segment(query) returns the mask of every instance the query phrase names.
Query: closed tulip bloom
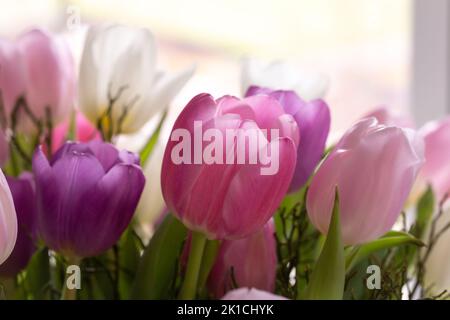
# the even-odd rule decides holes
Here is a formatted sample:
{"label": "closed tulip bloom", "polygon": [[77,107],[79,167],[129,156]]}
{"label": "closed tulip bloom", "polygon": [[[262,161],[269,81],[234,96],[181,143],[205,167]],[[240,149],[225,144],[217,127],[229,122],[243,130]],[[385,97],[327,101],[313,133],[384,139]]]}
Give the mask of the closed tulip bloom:
{"label": "closed tulip bloom", "polygon": [[39,209],[38,216],[38,229],[40,235],[49,248],[62,253],[68,257],[81,258],[97,255],[108,249],[116,242],[131,220],[144,186],[145,180],[139,164],[139,158],[134,154],[123,151],[118,151],[113,145],[97,141],[93,141],[89,143],[78,143],[68,142],[59,149],[49,162],[40,148],[36,150],[33,159],[33,169],[36,179],[37,200]]}
{"label": "closed tulip bloom", "polygon": [[376,239],[391,229],[402,210],[404,204],[410,192],[415,179],[424,161],[423,148],[423,140],[414,130],[379,125],[375,118],[368,118],[358,122],[347,131],[313,177],[307,196],[307,209],[311,222],[323,233],[327,233],[334,201],[335,189],[338,189],[340,200],[340,210],[342,234],[344,243],[348,245],[360,244]]}
{"label": "closed tulip bloom", "polygon": [[237,240],[226,240],[221,243],[217,258],[209,276],[208,283],[209,292],[216,298],[220,298],[228,291],[232,289],[235,283],[240,287],[244,287],[255,288],[271,292],[275,289],[275,285],[277,262],[275,231],[272,218],[262,229],[249,237]]}
{"label": "closed tulip bloom", "polygon": [[12,251],[16,242],[18,225],[17,227],[17,218],[14,204],[10,189],[8,185],[7,181],[2,171],[0,170],[0,238],[0,266],[8,258]]}
{"label": "closed tulip bloom", "polygon": [[15,275],[25,268],[36,249],[35,241],[36,239],[36,222],[37,212],[35,200],[35,194],[33,178],[31,173],[25,172],[19,178],[10,177],[6,177],[12,194],[17,215],[18,225],[18,229],[17,240],[10,256],[0,267],[0,276],[5,277],[11,277]]}
{"label": "closed tulip bloom", "polygon": [[320,161],[323,155],[327,138],[329,132],[331,119],[330,115],[330,111],[326,103],[320,99],[307,102],[303,100],[293,91],[281,91],[283,90],[274,91],[270,89],[253,86],[251,86],[245,96],[250,96],[258,94],[266,94],[278,100],[283,107],[286,113],[291,114],[297,123],[300,129],[301,139],[298,146],[296,167],[289,191],[296,191],[304,185]]}
{"label": "closed tulip bloom", "polygon": [[[87,35],[80,67],[79,89],[81,110],[94,125],[109,112],[110,117],[103,121],[102,125],[114,134],[136,132],[154,115],[168,106],[171,100],[191,77],[193,73],[193,67],[175,74],[168,74],[156,70],[156,45],[152,34],[146,29],[141,29],[117,25],[98,25],[90,28]],[[110,100],[114,100],[113,105]]]}
{"label": "closed tulip bloom", "polygon": [[[211,239],[236,239],[246,237],[262,228],[274,213],[288,189],[294,171],[299,137],[298,128],[294,119],[284,111],[280,104],[273,98],[261,95],[246,98],[242,100],[228,96],[215,100],[209,94],[200,94],[193,98],[183,110],[176,121],[164,154],[161,178],[162,192],[169,210],[175,215],[190,229],[202,233]],[[252,139],[245,138],[248,133],[256,133],[258,143],[241,143]],[[273,156],[269,161],[261,161],[261,152],[268,154],[270,149]],[[205,135],[203,141],[196,125],[200,124],[200,131],[204,131]],[[181,153],[180,146],[186,146]],[[235,137],[227,140],[227,136]]]}
{"label": "closed tulip bloom", "polygon": [[17,41],[17,45],[19,49],[24,73],[25,91],[25,95],[29,108],[35,116],[40,119],[44,119],[48,108],[54,125],[68,117],[73,107],[76,91],[76,76],[73,58],[67,44],[59,37],[45,32],[39,29],[35,29],[20,36]]}
{"label": "closed tulip bloom", "polygon": [[288,300],[287,298],[268,292],[260,290],[253,288],[240,288],[229,292],[221,299],[224,300]]}
{"label": "closed tulip bloom", "polygon": [[329,81],[327,77],[321,73],[301,70],[290,64],[284,61],[273,61],[268,63],[253,59],[244,59],[242,64],[241,79],[241,84],[242,94],[245,94],[251,86],[257,86],[275,89],[276,90],[290,90],[294,91],[303,99],[307,101],[316,99],[323,98],[329,86]]}
{"label": "closed tulip bloom", "polygon": [[425,144],[425,157],[426,161],[420,175],[420,180],[426,183],[430,183],[439,201],[448,193],[450,193],[450,117],[445,118],[447,119],[430,123],[424,126],[420,131],[424,138]]}
{"label": "closed tulip bloom", "polygon": [[23,68],[20,52],[15,42],[4,39],[0,39],[0,87],[5,115],[9,116],[18,98],[25,93],[25,84]]}

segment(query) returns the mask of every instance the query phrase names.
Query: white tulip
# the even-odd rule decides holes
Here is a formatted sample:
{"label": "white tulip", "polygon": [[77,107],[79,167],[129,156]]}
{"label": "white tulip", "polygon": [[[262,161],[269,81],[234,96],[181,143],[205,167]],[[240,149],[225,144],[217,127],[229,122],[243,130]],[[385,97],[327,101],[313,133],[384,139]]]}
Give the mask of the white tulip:
{"label": "white tulip", "polygon": [[156,70],[156,47],[154,38],[149,30],[118,25],[99,25],[90,28],[87,35],[80,65],[79,86],[80,109],[93,123],[97,123],[103,117],[102,125],[115,135],[119,133],[132,133],[138,130],[154,115],[168,106],[169,102],[181,89],[193,74],[194,68],[192,67],[174,74],[167,74]]}
{"label": "white tulip", "polygon": [[323,98],[329,86],[329,81],[327,76],[317,72],[311,72],[303,70],[299,70],[293,66],[283,61],[274,61],[269,63],[265,63],[258,60],[250,59],[244,59],[242,64],[241,79],[241,84],[242,94],[245,94],[248,88],[253,85],[269,88],[275,90],[294,90],[303,100],[311,100]]}

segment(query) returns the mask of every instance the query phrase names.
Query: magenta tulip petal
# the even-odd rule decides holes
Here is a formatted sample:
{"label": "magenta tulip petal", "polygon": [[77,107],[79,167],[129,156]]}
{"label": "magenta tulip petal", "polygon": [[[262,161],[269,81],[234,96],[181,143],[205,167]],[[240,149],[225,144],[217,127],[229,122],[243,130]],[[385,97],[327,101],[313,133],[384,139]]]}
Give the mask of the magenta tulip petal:
{"label": "magenta tulip petal", "polygon": [[321,100],[315,100],[308,102],[303,101],[294,91],[272,90],[255,86],[251,86],[246,93],[246,97],[265,96],[269,96],[277,100],[287,114],[292,115],[298,126],[300,133],[300,140],[298,144],[298,152],[295,172],[290,186],[289,191],[293,192],[303,187],[319,163],[323,154],[330,127],[331,118],[329,109],[325,102]]}
{"label": "magenta tulip petal", "polygon": [[239,287],[250,287],[272,292],[275,288],[275,282],[277,263],[275,233],[273,220],[269,220],[263,229],[248,237],[238,240],[226,240],[221,243],[217,258],[209,276],[208,283],[209,292],[216,298],[220,298],[228,291],[233,288],[234,280]]}
{"label": "magenta tulip petal", "polygon": [[[169,210],[191,229],[202,232],[212,239],[236,239],[245,237],[261,229],[274,213],[286,192],[293,174],[296,161],[297,145],[299,138],[297,125],[292,117],[284,112],[282,107],[275,99],[265,96],[256,96],[241,100],[227,95],[215,101],[210,95],[200,94],[192,99],[181,113],[176,121],[164,155],[161,177],[162,192]],[[182,133],[188,136],[187,146],[180,154],[187,157],[189,162],[174,160],[172,154],[184,140],[177,136]],[[214,132],[209,142],[202,141],[202,136],[196,148],[196,135],[199,123],[204,134]],[[278,163],[258,161],[258,156],[263,155],[269,156],[271,148],[274,153],[272,157],[279,160]],[[217,139],[221,140],[218,147],[214,142],[214,156],[205,160],[203,155],[213,148],[209,145]],[[258,144],[255,149],[249,142],[253,138]],[[230,141],[225,141],[228,133],[234,134]],[[277,130],[279,134],[272,137],[271,129]],[[268,165],[275,164],[276,169]]]}

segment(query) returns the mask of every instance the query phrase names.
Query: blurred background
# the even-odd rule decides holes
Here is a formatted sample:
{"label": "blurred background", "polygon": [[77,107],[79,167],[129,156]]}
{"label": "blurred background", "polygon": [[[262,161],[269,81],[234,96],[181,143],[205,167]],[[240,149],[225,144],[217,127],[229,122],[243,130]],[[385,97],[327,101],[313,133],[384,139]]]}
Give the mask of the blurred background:
{"label": "blurred background", "polygon": [[449,29],[450,1],[444,0],[192,0],[127,0],[97,1],[17,0],[13,2],[0,0],[0,36],[12,37],[35,25],[65,33],[78,56],[81,50],[85,24],[108,21],[147,27],[152,30],[159,43],[158,59],[161,67],[178,70],[195,63],[197,67],[196,74],[173,103],[183,106],[194,95],[200,92],[209,92],[216,96],[227,94],[240,95],[240,60],[245,56],[266,60],[285,59],[303,69],[322,72],[330,77],[330,86],[326,98],[332,110],[334,132],[342,130],[371,109],[380,105],[386,105],[398,112],[412,112],[419,124],[442,115],[449,111]]}

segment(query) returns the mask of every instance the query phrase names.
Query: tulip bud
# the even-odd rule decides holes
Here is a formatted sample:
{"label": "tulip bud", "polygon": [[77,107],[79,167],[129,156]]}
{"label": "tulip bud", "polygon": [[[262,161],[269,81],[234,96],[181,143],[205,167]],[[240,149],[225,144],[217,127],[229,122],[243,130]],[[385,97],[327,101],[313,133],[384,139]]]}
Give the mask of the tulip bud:
{"label": "tulip bud", "polygon": [[240,287],[244,287],[255,288],[271,292],[275,289],[275,284],[277,263],[276,244],[274,236],[275,232],[273,220],[271,219],[262,229],[249,237],[237,240],[224,240],[220,247],[216,260],[208,279],[208,288],[215,298],[220,298],[236,284]]}
{"label": "tulip bud", "polygon": [[422,182],[431,184],[438,200],[442,200],[446,193],[450,193],[450,117],[447,117],[445,120],[437,122],[432,122],[424,126],[424,127],[420,132],[424,138],[425,144],[425,157],[426,161],[420,174],[419,179]]}
{"label": "tulip bud", "polygon": [[38,229],[40,235],[48,247],[69,257],[83,258],[97,255],[110,248],[119,238],[128,225],[133,215],[145,183],[145,179],[141,170],[138,157],[134,154],[117,150],[113,145],[97,141],[93,141],[89,143],[66,143],[56,153],[49,163],[40,147],[36,151],[33,158],[33,171],[35,175],[38,207]]}
{"label": "tulip bud", "polygon": [[269,89],[251,86],[245,96],[250,96],[258,94],[266,94],[276,99],[283,107],[286,113],[291,114],[299,126],[301,137],[297,152],[297,161],[294,175],[290,187],[289,191],[296,191],[304,185],[320,161],[324,152],[326,142],[330,127],[330,111],[326,103],[322,100],[315,100],[308,102],[303,101],[294,91],[274,91]]}
{"label": "tulip bud", "polygon": [[242,94],[245,94],[251,86],[257,86],[276,89],[277,90],[293,90],[301,97],[307,101],[316,99],[323,98],[329,86],[329,81],[328,77],[318,72],[313,72],[304,70],[300,70],[294,66],[284,61],[274,61],[267,63],[253,59],[245,59],[242,64],[241,81]]}
{"label": "tulip bud", "polygon": [[169,210],[183,222],[191,230],[201,232],[211,239],[237,239],[245,237],[261,229],[275,212],[288,188],[295,168],[297,148],[299,137],[298,128],[292,116],[285,114],[280,104],[273,98],[266,96],[254,96],[242,100],[228,96],[215,101],[209,94],[200,94],[193,98],[180,114],[174,126],[164,154],[161,178],[162,192]]}
{"label": "tulip bud", "polygon": [[239,288],[241,289],[236,289],[227,293],[222,299],[223,300],[288,300],[287,298],[273,294],[272,293],[252,288]]}
{"label": "tulip bud", "polygon": [[[76,77],[74,63],[69,47],[62,39],[47,33],[41,30],[36,29],[24,34],[18,38],[17,43],[21,57],[21,62],[23,67],[25,88],[25,97],[29,108],[36,118],[43,120],[49,111],[53,126],[68,117],[72,109],[76,92]],[[26,121],[24,125],[29,125],[30,121]],[[30,130],[27,126],[24,130]]]}
{"label": "tulip bud", "polygon": [[358,122],[350,129],[344,135],[313,177],[307,196],[307,210],[311,221],[322,233],[326,234],[330,222],[336,186],[340,197],[340,211],[342,235],[345,245],[361,244],[378,238],[390,229],[397,219],[410,192],[415,179],[424,161],[423,150],[423,140],[413,130],[379,125],[375,118],[368,118]]}
{"label": "tulip bud", "polygon": [[18,225],[18,229],[17,240],[10,256],[0,267],[0,276],[7,277],[11,277],[15,275],[25,268],[36,249],[35,241],[36,239],[36,233],[35,226],[37,210],[36,209],[34,184],[32,175],[29,173],[23,173],[19,178],[7,177],[7,180],[12,194],[17,215]]}
{"label": "tulip bud", "polygon": [[0,169],[0,204],[1,202],[0,211],[0,265],[8,258],[12,251],[16,242],[18,225],[17,227],[17,218],[13,200],[10,189],[7,182],[5,177],[2,171]]}
{"label": "tulip bud", "polygon": [[175,74],[168,74],[156,71],[156,45],[152,34],[146,29],[141,29],[117,25],[101,25],[91,27],[88,32],[82,57],[80,68],[79,88],[80,94],[80,109],[92,123],[100,123],[104,129],[112,134],[136,132],[154,115],[168,106],[170,101],[184,85],[193,74],[193,67]]}

